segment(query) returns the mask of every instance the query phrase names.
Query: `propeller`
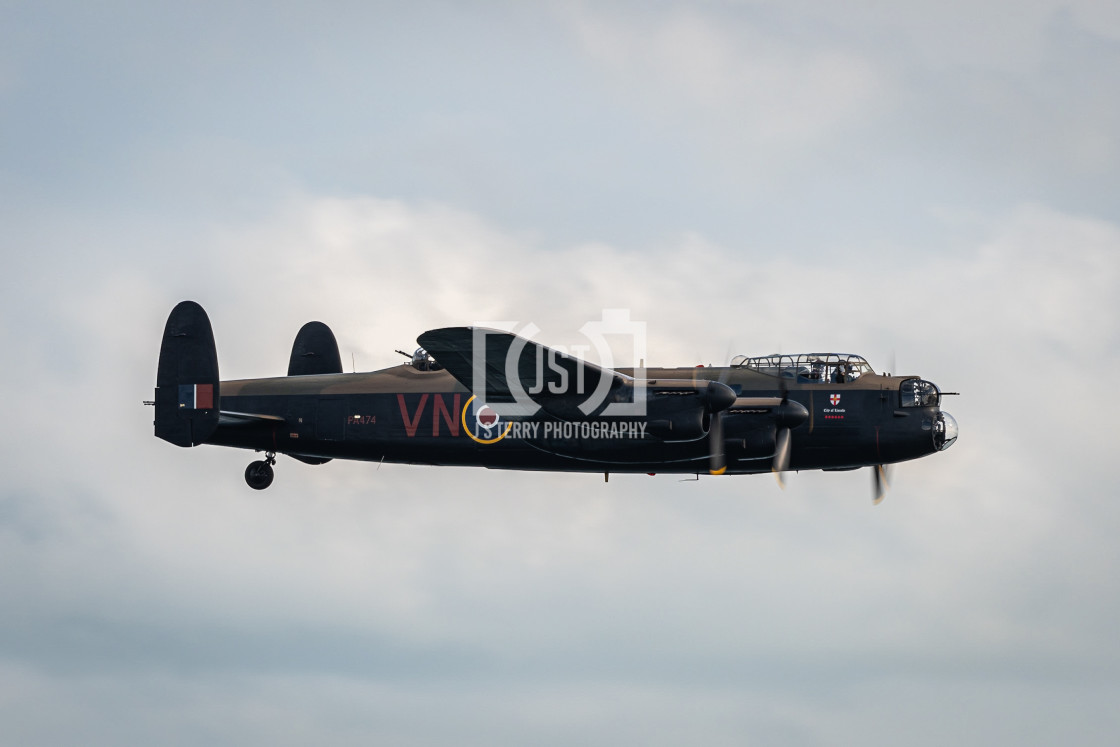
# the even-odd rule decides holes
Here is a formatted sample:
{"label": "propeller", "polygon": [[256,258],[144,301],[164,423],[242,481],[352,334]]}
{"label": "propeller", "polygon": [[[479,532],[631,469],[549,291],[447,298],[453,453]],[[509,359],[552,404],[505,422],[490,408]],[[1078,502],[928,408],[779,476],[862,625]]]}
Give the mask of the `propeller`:
{"label": "propeller", "polygon": [[775,443],[775,452],[772,466],[772,470],[780,487],[784,488],[784,480],[783,473],[788,470],[791,451],[791,435],[789,427],[785,427],[779,426],[776,434]]}
{"label": "propeller", "polygon": [[[774,458],[772,464],[772,470],[780,488],[784,489],[784,480],[783,473],[788,470],[791,452],[791,441],[790,426],[786,421],[786,415],[789,411],[789,393],[784,377],[779,375],[780,390],[783,394],[776,426]],[[808,414],[804,407],[799,405],[806,415]]]}
{"label": "propeller", "polygon": [[715,412],[712,416],[709,432],[709,470],[711,475],[723,475],[726,470],[726,460],[724,449],[722,418],[722,412]]}
{"label": "propeller", "polygon": [[726,460],[724,449],[722,418],[722,413],[734,403],[736,396],[735,391],[721,381],[710,381],[707,388],[706,399],[707,408],[711,416],[709,431],[709,472],[714,475],[723,475],[726,470]]}
{"label": "propeller", "polygon": [[889,487],[890,474],[889,465],[880,464],[872,467],[873,473],[873,505],[877,505],[882,502]]}

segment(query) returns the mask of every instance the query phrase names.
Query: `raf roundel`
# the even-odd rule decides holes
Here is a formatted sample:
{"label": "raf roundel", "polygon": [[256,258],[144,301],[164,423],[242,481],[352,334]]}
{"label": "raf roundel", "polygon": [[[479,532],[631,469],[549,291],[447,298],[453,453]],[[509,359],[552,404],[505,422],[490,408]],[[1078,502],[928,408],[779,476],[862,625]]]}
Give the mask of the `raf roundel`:
{"label": "raf roundel", "polygon": [[[508,434],[512,427],[512,422],[507,422],[503,430],[500,425],[500,415],[486,404],[480,402],[477,406],[471,407],[476,401],[476,396],[471,396],[463,406],[461,420],[464,431],[469,438],[481,444],[492,444],[502,440]],[[473,430],[468,424],[469,414],[473,414],[475,426]]]}
{"label": "raf roundel", "polygon": [[476,411],[475,416],[476,424],[481,428],[489,430],[497,424],[499,417],[497,413],[487,405],[484,405]]}

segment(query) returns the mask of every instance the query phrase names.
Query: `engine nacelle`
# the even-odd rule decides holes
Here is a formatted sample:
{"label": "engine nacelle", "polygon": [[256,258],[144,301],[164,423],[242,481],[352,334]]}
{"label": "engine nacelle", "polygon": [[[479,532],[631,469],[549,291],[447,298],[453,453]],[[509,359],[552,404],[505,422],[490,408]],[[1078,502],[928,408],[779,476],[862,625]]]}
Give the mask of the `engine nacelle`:
{"label": "engine nacelle", "polygon": [[735,399],[734,391],[718,381],[649,381],[646,398],[648,431],[652,436],[671,441],[683,441],[699,439],[706,436],[710,430],[713,413],[721,412],[731,406]]}
{"label": "engine nacelle", "polygon": [[693,440],[706,436],[711,426],[711,415],[705,408],[691,408],[691,409],[671,414],[667,417],[652,417],[648,422],[648,432],[655,437],[665,440],[676,441]]}

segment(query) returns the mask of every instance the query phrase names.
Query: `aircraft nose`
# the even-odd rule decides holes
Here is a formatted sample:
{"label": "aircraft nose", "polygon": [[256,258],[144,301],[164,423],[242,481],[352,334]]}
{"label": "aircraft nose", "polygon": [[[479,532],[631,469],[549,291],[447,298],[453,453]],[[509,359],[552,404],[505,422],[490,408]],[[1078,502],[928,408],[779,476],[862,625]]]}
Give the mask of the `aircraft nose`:
{"label": "aircraft nose", "polygon": [[948,413],[942,410],[938,415],[934,431],[934,442],[935,446],[939,451],[943,451],[949,448],[958,439],[959,431],[957,421]]}

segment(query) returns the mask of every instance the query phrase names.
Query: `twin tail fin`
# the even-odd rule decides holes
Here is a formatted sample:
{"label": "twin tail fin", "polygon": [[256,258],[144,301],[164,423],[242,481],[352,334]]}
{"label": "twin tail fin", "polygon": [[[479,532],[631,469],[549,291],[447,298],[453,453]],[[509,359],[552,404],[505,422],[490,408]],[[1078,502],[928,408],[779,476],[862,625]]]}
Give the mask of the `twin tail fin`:
{"label": "twin tail fin", "polygon": [[[221,412],[219,372],[214,338],[210,321],[204,309],[195,301],[183,301],[173,309],[166,322],[159,358],[155,396],[155,436],[179,446],[189,447],[205,443],[220,425],[235,426],[282,419],[277,416]],[[293,345],[288,370],[288,376],[299,376],[343,373],[336,340],[329,326],[314,320],[301,327]]]}
{"label": "twin tail fin", "polygon": [[297,376],[342,373],[342,366],[337,342],[330,328],[324,323],[317,321],[307,322],[299,331],[292,347],[287,376]]}
{"label": "twin tail fin", "polygon": [[205,442],[219,426],[220,387],[215,342],[209,318],[201,306],[194,301],[183,301],[173,309],[166,322],[159,358],[155,396],[155,436],[179,446],[190,447]]}

